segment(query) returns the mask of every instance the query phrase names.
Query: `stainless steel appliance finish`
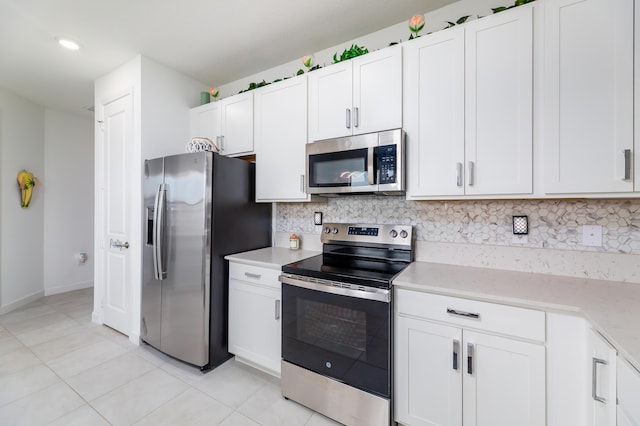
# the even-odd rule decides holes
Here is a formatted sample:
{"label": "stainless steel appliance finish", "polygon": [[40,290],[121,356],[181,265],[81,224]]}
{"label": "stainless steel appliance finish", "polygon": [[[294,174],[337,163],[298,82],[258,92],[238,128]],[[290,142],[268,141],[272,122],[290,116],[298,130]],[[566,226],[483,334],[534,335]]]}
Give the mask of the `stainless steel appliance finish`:
{"label": "stainless steel appliance finish", "polygon": [[271,210],[269,205],[254,204],[254,165],[241,160],[224,157],[210,153],[183,154],[145,161],[143,194],[144,198],[144,221],[143,274],[141,320],[141,336],[144,341],[171,356],[204,369],[216,366],[230,357],[227,351],[227,341],[228,267],[223,258],[226,254],[270,246]]}
{"label": "stainless steel appliance finish", "polygon": [[281,387],[283,396],[294,400],[320,413],[346,425],[355,426],[389,426],[390,400],[371,394],[324,376],[314,373],[283,360],[281,364]]}
{"label": "stainless steel appliance finish", "polygon": [[391,420],[392,371],[392,346],[393,314],[391,280],[413,261],[412,226],[326,223],[322,232],[323,254],[286,265],[279,279],[282,283],[282,363],[281,382],[283,395],[338,421],[351,425],[389,424]]}
{"label": "stainless steel appliance finish", "polygon": [[365,193],[373,193],[383,195],[395,195],[405,193],[405,132],[401,129],[395,129],[386,131],[318,141],[306,145],[306,185],[308,193],[326,196],[332,196]]}

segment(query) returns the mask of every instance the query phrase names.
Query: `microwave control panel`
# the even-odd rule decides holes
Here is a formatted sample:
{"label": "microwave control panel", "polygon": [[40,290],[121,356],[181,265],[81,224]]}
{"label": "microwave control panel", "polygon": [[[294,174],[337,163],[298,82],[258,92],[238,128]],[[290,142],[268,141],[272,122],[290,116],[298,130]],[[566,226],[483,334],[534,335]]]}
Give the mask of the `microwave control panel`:
{"label": "microwave control panel", "polygon": [[391,184],[396,183],[397,159],[396,145],[378,146],[374,148],[374,154],[376,159],[377,179],[377,184]]}

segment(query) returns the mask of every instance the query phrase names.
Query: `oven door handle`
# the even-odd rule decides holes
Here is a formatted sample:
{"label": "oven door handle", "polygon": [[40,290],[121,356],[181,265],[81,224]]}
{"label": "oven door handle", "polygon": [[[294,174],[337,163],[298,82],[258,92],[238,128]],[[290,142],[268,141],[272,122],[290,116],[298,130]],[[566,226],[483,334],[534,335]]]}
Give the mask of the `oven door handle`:
{"label": "oven door handle", "polygon": [[331,285],[330,282],[325,283],[315,282],[311,282],[298,279],[285,275],[279,275],[279,281],[283,283],[311,290],[314,290],[338,295],[383,302],[386,303],[390,303],[391,299],[391,290],[383,289],[374,288],[370,291],[354,289]]}

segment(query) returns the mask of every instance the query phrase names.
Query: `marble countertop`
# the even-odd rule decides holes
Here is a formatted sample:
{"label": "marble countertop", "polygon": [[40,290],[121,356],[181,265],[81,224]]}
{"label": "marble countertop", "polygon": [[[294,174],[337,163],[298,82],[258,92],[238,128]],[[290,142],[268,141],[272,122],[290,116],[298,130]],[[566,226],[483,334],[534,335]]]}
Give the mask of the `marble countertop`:
{"label": "marble countertop", "polygon": [[551,311],[581,313],[617,349],[618,353],[628,360],[636,369],[640,370],[640,284],[566,277],[551,275],[519,272],[422,262],[414,262],[392,282],[395,287],[445,295]]}
{"label": "marble countertop", "polygon": [[268,247],[251,251],[225,256],[225,259],[244,264],[279,270],[284,265],[311,257],[322,253],[308,250],[291,250],[287,248],[273,247]]}

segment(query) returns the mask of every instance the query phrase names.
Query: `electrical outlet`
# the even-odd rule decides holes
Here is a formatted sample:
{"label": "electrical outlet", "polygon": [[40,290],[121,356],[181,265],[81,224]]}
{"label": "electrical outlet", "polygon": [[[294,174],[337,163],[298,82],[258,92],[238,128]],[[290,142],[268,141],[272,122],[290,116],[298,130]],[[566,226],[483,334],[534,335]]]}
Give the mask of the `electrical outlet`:
{"label": "electrical outlet", "polygon": [[602,247],[602,226],[596,225],[583,225],[582,230],[583,234],[582,245],[587,246]]}
{"label": "electrical outlet", "polygon": [[322,225],[323,223],[323,216],[322,212],[315,212],[314,215],[314,224],[317,225]]}

